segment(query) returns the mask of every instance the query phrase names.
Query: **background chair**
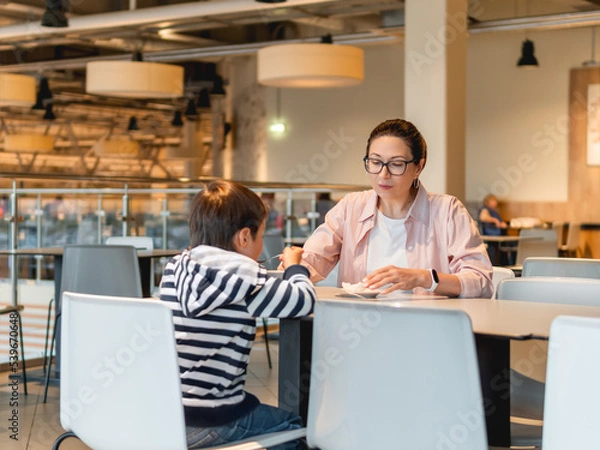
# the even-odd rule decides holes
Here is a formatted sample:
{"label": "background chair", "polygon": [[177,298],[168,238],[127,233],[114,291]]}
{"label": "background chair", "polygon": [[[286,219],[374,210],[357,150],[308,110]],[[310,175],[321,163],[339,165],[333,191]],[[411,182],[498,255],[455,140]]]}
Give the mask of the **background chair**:
{"label": "background chair", "polygon": [[494,292],[492,298],[495,298],[497,286],[501,280],[509,278],[515,278],[515,274],[513,270],[503,267],[493,266],[492,279],[493,284],[494,288]]}
{"label": "background chair", "polygon": [[600,437],[598,401],[600,397],[600,385],[597,380],[600,369],[600,320],[595,318],[569,317],[555,318],[550,333],[546,389],[546,404],[544,412],[543,450],[586,449],[597,448]]}
{"label": "background chair", "polygon": [[526,258],[533,257],[558,257],[558,245],[557,234],[555,230],[551,229],[532,228],[530,229],[522,229],[519,234],[521,237],[527,237],[538,238],[536,239],[524,239],[519,241],[517,246],[516,265],[522,265]]}
{"label": "background chair", "polygon": [[[515,417],[541,421],[543,417],[547,345],[539,341],[511,342],[511,370],[510,374],[511,398],[511,415]],[[543,277],[525,277],[502,280],[498,285],[496,296],[497,300],[511,300],[596,306],[600,305],[600,280],[577,278]],[[513,445],[541,445],[541,426],[523,426],[515,423],[513,427]],[[519,367],[525,367],[529,370],[526,374],[519,372]]]}
{"label": "background chair", "polygon": [[559,254],[570,257],[577,257],[580,252],[579,241],[580,239],[581,223],[575,222],[569,222],[568,227],[566,240],[565,244],[559,246]]}
{"label": "background chair", "polygon": [[[86,245],[72,245],[64,248],[61,284],[61,293],[67,291],[91,294],[110,295],[129,297],[142,297],[142,289],[136,249],[132,246]],[[52,350],[60,329],[60,317],[61,305],[59,304],[57,310],[52,338],[50,346],[50,354],[46,371],[46,379],[43,402],[46,402],[52,359]]]}
{"label": "background chair", "polygon": [[152,237],[144,236],[111,236],[107,238],[106,243],[108,245],[129,245],[134,246],[138,250],[154,250],[154,243]]}
{"label": "background chair", "polygon": [[600,260],[596,259],[578,258],[547,257],[543,258],[534,257],[525,259],[523,264],[522,275],[524,277],[544,276],[585,278],[600,279]]}

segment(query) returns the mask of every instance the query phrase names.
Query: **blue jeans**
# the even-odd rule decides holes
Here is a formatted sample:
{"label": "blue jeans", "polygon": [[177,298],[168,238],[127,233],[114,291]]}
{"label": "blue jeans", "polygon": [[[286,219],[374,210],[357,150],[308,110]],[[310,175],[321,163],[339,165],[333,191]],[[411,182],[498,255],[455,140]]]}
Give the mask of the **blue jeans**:
{"label": "blue jeans", "polygon": [[[189,449],[200,449],[206,447],[229,443],[266,433],[296,429],[303,426],[301,418],[295,414],[267,405],[261,404],[247,415],[235,421],[222,426],[201,428],[197,427],[186,427],[187,443]],[[270,448],[270,450],[297,450],[303,448],[301,441],[297,440]]]}

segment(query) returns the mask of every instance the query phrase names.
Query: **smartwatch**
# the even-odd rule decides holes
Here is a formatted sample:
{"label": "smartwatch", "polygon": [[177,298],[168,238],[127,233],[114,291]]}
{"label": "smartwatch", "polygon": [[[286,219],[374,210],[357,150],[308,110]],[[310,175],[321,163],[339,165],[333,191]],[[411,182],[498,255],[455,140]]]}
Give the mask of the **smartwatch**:
{"label": "smartwatch", "polygon": [[436,270],[434,269],[430,269],[429,271],[431,275],[432,283],[431,287],[427,288],[425,289],[430,292],[434,292],[437,287],[439,283],[439,278]]}

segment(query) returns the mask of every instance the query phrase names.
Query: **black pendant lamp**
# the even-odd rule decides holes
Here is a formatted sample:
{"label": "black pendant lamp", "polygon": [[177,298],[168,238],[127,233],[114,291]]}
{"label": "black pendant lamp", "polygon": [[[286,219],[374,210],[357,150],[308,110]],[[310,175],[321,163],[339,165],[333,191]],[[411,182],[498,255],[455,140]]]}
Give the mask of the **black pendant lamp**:
{"label": "black pendant lamp", "polygon": [[517,63],[517,66],[523,68],[534,68],[539,66],[537,59],[534,54],[534,43],[527,38],[522,45],[522,54],[520,58]]}
{"label": "black pendant lamp", "polygon": [[65,16],[65,12],[68,11],[68,0],[46,0],[46,9],[41,19],[41,25],[47,27],[68,27],[69,25],[67,17]]}
{"label": "black pendant lamp", "polygon": [[182,127],[184,124],[182,119],[182,115],[181,111],[175,111],[173,119],[171,122],[171,125],[177,127]]}
{"label": "black pendant lamp", "polygon": [[197,103],[197,107],[199,108],[206,109],[210,108],[211,104],[210,103],[210,98],[208,89],[205,88],[200,91]]}
{"label": "black pendant lamp", "polygon": [[139,130],[138,124],[137,123],[137,119],[135,116],[131,116],[129,120],[127,131],[134,131]]}
{"label": "black pendant lamp", "polygon": [[196,108],[195,103],[193,99],[189,99],[187,105],[186,109],[184,113],[185,117],[190,118],[194,118],[198,117],[198,112]]}
{"label": "black pendant lamp", "polygon": [[52,98],[52,92],[50,91],[48,79],[49,78],[43,77],[40,79],[39,88],[36,97],[36,102],[32,109],[33,110],[45,111],[44,101]]}
{"label": "black pendant lamp", "polygon": [[56,119],[56,117],[53,111],[53,108],[52,103],[48,103],[45,107],[45,113],[43,117],[44,120],[48,120],[51,121]]}

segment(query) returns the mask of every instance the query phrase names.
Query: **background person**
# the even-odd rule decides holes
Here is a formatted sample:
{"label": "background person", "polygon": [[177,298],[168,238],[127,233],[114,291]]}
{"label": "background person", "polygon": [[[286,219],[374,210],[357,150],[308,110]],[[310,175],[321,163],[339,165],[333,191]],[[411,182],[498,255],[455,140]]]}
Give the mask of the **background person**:
{"label": "background person", "polygon": [[481,233],[484,235],[500,235],[504,233],[501,231],[507,228],[507,223],[503,221],[498,209],[498,200],[493,194],[487,194],[483,200],[483,205],[479,213],[479,220],[481,224]]}
{"label": "background person", "polygon": [[339,263],[338,286],[343,282],[356,283],[361,282],[367,287],[375,289],[386,287],[383,291],[423,289],[450,296],[473,297],[491,297],[493,291],[491,279],[492,267],[476,224],[460,201],[453,196],[428,193],[418,179],[427,162],[427,149],[425,140],[413,124],[400,118],[380,123],[371,133],[367,141],[364,164],[372,190],[347,194],[329,211],[326,222],[315,230],[304,246],[303,262],[310,270],[313,281],[321,281]]}
{"label": "background person", "polygon": [[[256,397],[244,390],[248,361],[255,334],[256,317],[299,317],[312,313],[315,297],[315,292],[306,267],[300,265],[302,248],[285,248],[281,258],[287,268],[282,279],[267,276],[266,269],[256,262],[261,253],[268,211],[261,199],[249,189],[237,183],[225,181],[213,181],[194,197],[191,205],[189,222],[191,247],[165,265],[159,296],[172,310],[180,369],[188,448],[198,448],[232,442],[261,434],[298,428],[302,426],[301,418],[295,414],[260,403]],[[272,448],[277,450],[302,448],[298,441]]]}

